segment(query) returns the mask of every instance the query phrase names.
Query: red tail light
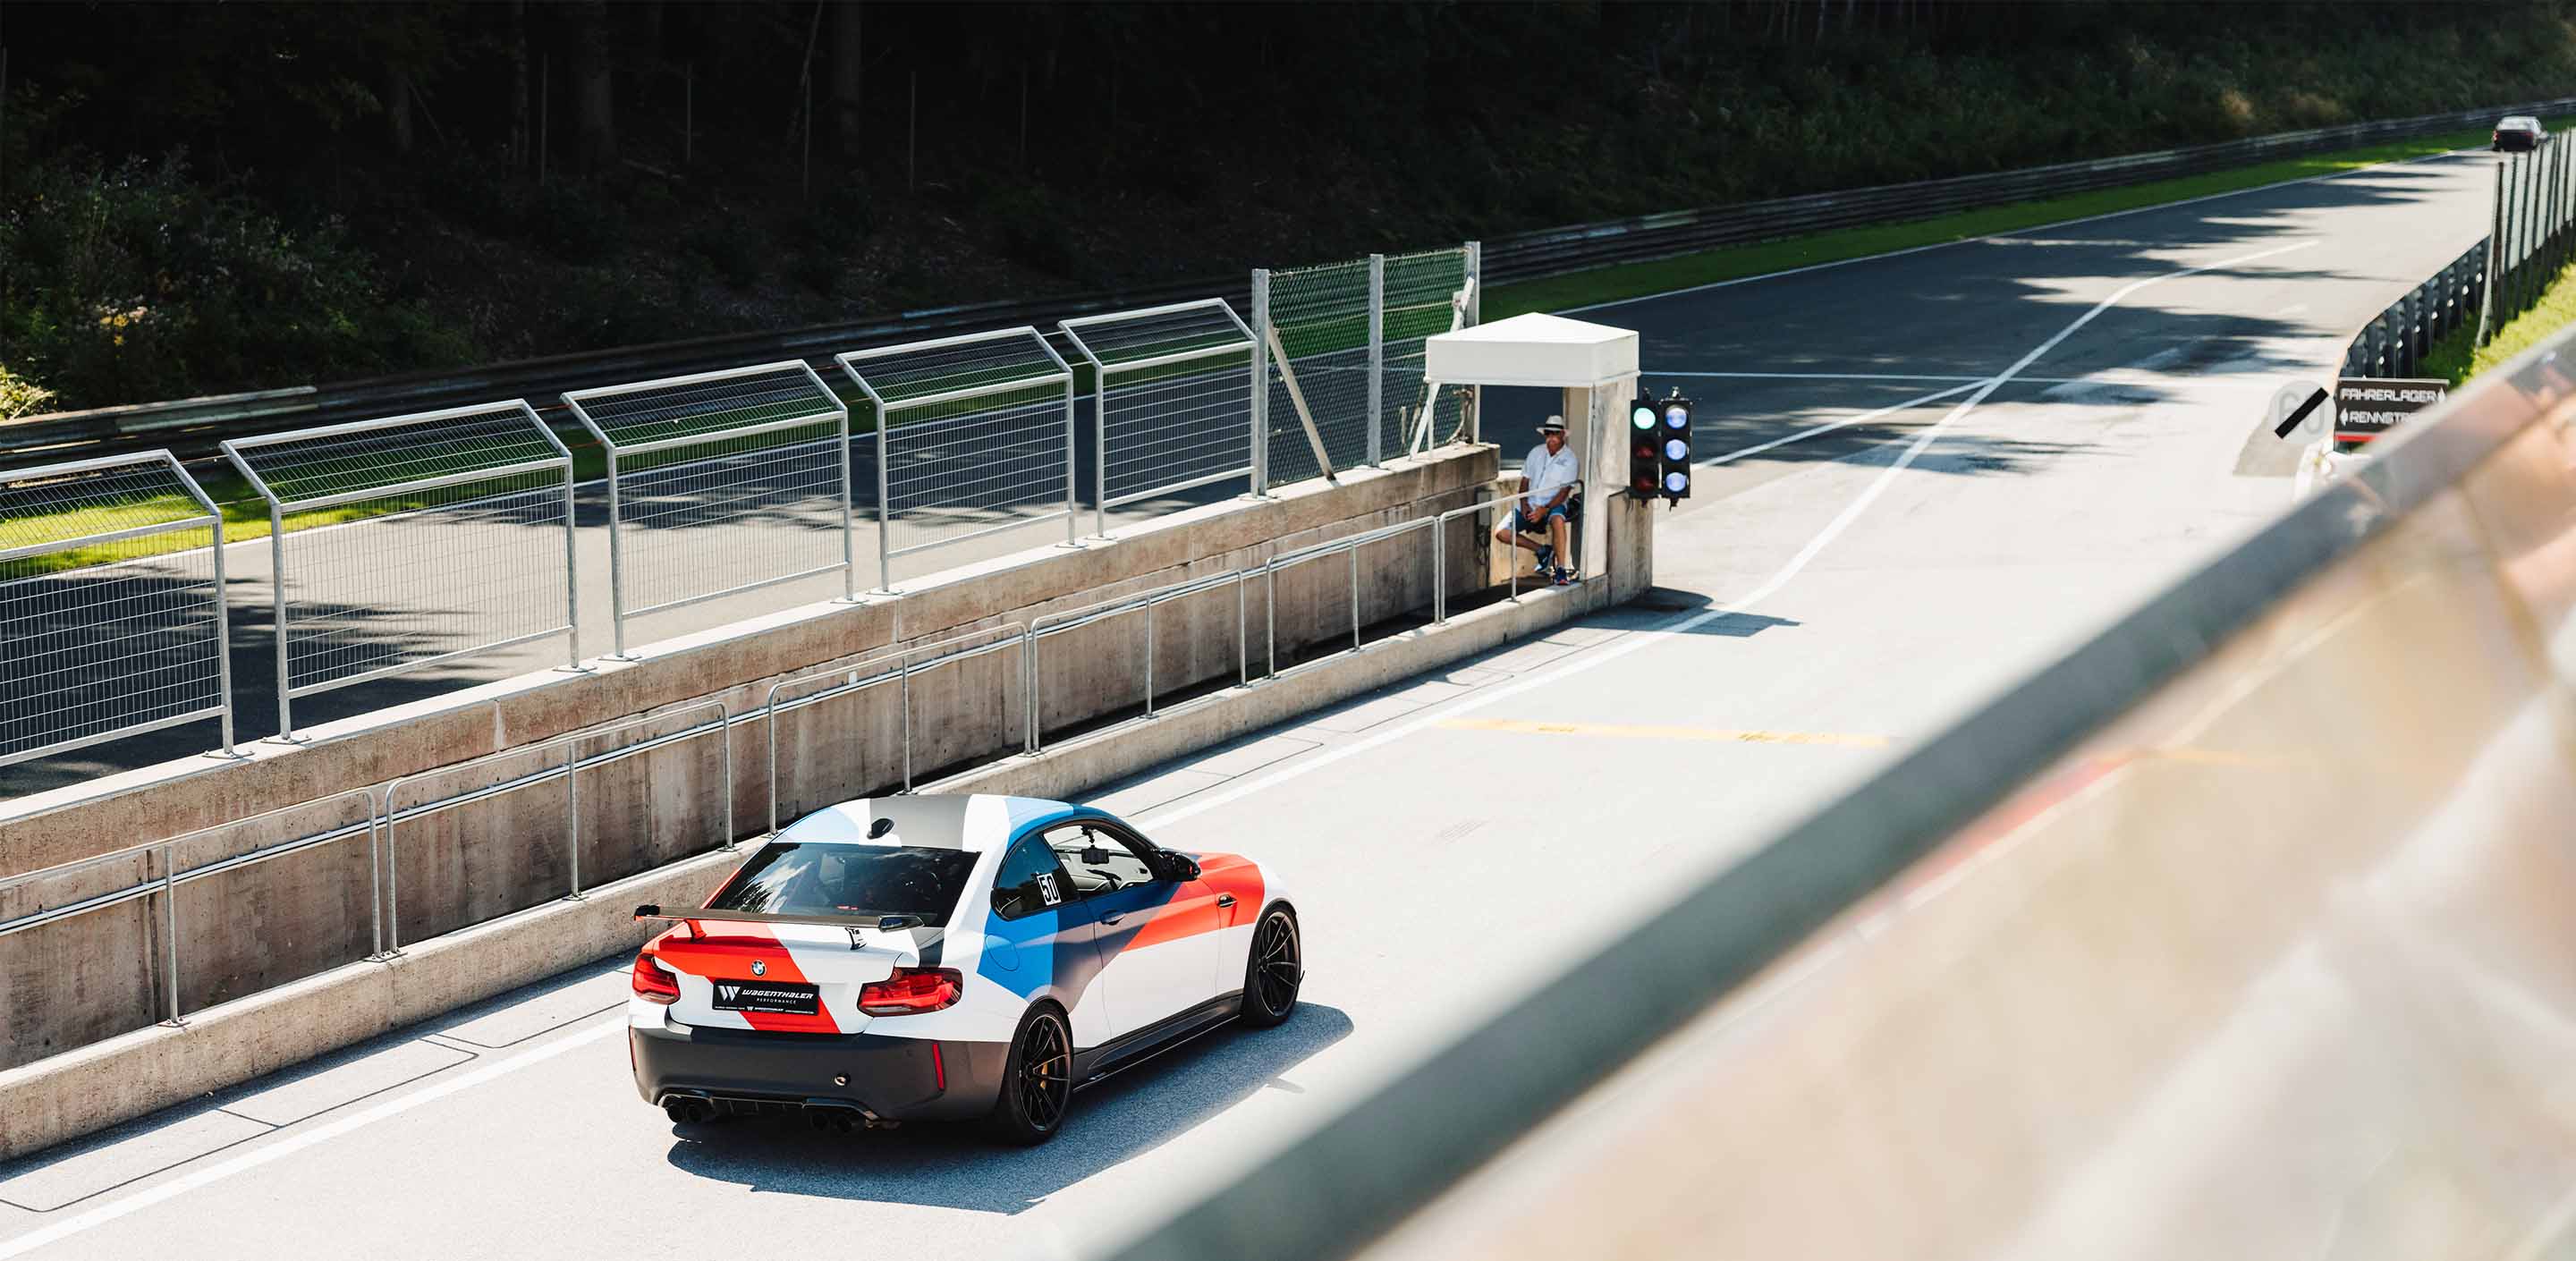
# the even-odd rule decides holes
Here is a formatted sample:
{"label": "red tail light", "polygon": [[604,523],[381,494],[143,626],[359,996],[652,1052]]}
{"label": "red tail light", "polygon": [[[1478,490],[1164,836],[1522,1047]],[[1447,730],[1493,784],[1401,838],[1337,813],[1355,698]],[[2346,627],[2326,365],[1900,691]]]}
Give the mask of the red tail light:
{"label": "red tail light", "polygon": [[962,993],[962,973],[955,969],[896,968],[886,980],[865,984],[858,997],[857,1005],[861,1012],[873,1016],[895,1016],[936,1011],[955,1004]]}
{"label": "red tail light", "polygon": [[675,1003],[681,995],[676,976],[659,965],[650,951],[640,952],[632,968],[632,993],[648,1001],[663,1004]]}

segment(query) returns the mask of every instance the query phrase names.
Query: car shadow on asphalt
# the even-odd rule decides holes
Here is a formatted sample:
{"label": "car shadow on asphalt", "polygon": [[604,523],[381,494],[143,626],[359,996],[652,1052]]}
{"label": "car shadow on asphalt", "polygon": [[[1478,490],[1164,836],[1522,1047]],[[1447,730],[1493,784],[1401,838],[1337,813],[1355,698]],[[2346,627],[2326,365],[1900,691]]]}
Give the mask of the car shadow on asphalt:
{"label": "car shadow on asphalt", "polygon": [[1151,1150],[1265,1090],[1304,1093],[1283,1075],[1353,1032],[1352,1020],[1338,1009],[1302,1002],[1283,1025],[1263,1031],[1232,1024],[1079,1093],[1064,1130],[1042,1147],[1018,1148],[998,1145],[973,1124],[921,1124],[853,1134],[817,1133],[796,1118],[742,1118],[711,1124],[674,1125],[668,1160],[676,1169],[712,1180],[741,1184],[749,1190],[1007,1214],[1022,1212],[1078,1182]]}

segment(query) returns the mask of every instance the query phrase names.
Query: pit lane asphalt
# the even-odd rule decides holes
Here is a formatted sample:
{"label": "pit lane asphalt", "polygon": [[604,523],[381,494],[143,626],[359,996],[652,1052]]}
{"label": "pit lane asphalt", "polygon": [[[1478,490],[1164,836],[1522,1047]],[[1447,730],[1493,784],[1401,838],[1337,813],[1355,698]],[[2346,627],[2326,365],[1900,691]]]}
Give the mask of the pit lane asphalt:
{"label": "pit lane asphalt", "polygon": [[[1845,419],[1868,419],[1703,470],[1695,499],[1659,520],[1658,591],[1648,600],[1165,767],[1097,796],[1168,844],[1252,853],[1294,879],[1306,922],[1310,975],[1299,1015],[1273,1032],[1224,1031],[1082,1096],[1068,1133],[1036,1151],[988,1149],[971,1134],[921,1128],[835,1139],[773,1124],[675,1127],[635,1099],[613,1028],[624,987],[615,960],[80,1144],[0,1167],[0,1256],[133,1257],[183,1244],[191,1257],[622,1255],[805,1247],[926,1255],[1082,1253],[1145,1226],[1382,1081],[1464,1021],[1617,929],[1621,912],[1735,857],[1793,814],[1869,771],[1940,720],[2057,652],[2288,502],[2288,465],[2258,422],[2283,378],[2328,374],[2351,331],[2482,233],[2490,178],[2485,157],[2463,155],[1621,305],[1589,316],[1642,329],[1650,385],[1683,384],[1701,401],[1701,453],[1710,458]],[[2064,333],[2013,382],[1978,385]],[[1798,380],[1671,373],[1818,373]],[[1579,988],[1561,1018],[1585,1019]]]}

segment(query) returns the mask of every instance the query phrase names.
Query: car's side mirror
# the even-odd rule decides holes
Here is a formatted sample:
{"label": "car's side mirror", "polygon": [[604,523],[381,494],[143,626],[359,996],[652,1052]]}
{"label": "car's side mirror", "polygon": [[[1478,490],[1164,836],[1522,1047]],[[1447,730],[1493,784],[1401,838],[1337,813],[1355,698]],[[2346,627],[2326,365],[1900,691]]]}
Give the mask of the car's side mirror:
{"label": "car's side mirror", "polygon": [[1158,862],[1163,874],[1168,878],[1181,882],[1185,882],[1200,879],[1202,872],[1198,863],[1186,855],[1166,849],[1158,851]]}

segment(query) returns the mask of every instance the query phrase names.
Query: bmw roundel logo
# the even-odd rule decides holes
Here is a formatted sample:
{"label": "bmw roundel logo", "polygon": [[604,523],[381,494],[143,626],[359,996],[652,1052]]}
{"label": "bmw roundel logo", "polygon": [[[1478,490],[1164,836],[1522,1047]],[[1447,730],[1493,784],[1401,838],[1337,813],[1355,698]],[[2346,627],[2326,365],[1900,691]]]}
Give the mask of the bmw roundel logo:
{"label": "bmw roundel logo", "polygon": [[754,976],[765,976],[766,970],[766,965],[764,960],[753,960],[751,967],[751,971]]}

